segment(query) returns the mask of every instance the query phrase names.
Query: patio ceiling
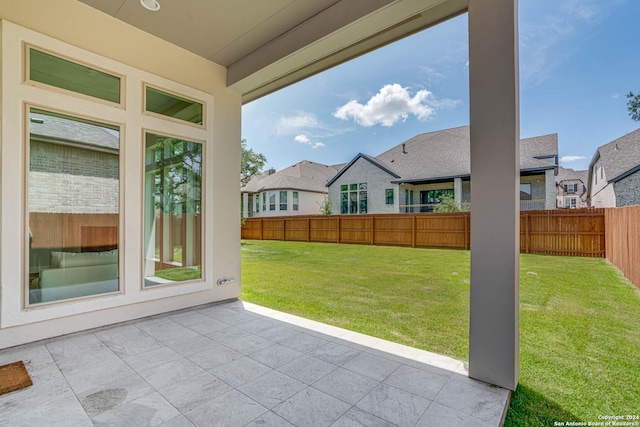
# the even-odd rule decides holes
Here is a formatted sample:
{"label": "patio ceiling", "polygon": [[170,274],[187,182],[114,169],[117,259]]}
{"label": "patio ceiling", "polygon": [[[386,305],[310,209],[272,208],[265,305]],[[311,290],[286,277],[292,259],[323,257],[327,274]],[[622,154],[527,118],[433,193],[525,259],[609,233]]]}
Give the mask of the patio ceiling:
{"label": "patio ceiling", "polygon": [[244,0],[158,0],[161,5],[160,11],[150,12],[142,7],[139,0],[78,0],[129,24],[228,68],[227,85],[242,93],[244,104],[253,100],[391,42],[464,12],[469,0],[270,0],[266,1]]}

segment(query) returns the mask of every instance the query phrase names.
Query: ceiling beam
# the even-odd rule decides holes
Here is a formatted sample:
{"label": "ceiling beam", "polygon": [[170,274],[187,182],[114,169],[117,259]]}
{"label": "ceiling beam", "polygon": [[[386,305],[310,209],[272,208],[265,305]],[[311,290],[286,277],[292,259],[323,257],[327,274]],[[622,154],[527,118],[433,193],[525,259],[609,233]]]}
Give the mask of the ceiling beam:
{"label": "ceiling beam", "polygon": [[244,104],[313,75],[465,12],[469,0],[348,0],[339,2],[260,48],[228,67],[227,86],[242,93]]}

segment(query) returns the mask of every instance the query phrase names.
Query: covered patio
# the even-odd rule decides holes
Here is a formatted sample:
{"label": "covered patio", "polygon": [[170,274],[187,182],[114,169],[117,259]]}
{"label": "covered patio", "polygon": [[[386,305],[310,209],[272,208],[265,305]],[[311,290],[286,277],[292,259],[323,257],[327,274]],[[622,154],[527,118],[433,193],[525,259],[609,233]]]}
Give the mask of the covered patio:
{"label": "covered patio", "polygon": [[235,301],[201,306],[74,334],[0,351],[0,365],[19,359],[24,361],[33,381],[33,386],[0,397],[0,426],[101,426],[105,425],[218,426],[446,426],[453,425],[498,426],[502,421],[509,403],[509,391],[469,378],[465,362],[386,341],[247,303]]}
{"label": "covered patio", "polygon": [[[246,425],[264,415],[279,425],[327,425],[335,421],[373,417],[397,425],[414,425],[443,417],[469,417],[494,425],[501,421],[509,390],[516,390],[519,373],[518,254],[519,152],[517,0],[303,0],[243,1],[160,0],[161,8],[153,13],[154,1],[26,0],[0,3],[2,90],[0,245],[0,361],[26,360],[35,382],[31,388],[0,397],[1,425],[51,424],[68,425],[71,416],[80,424],[113,424],[138,415],[154,426],[166,422],[201,424],[218,410],[231,411],[220,425]],[[469,49],[472,200],[470,332],[468,373],[460,362],[304,321],[288,323],[287,316],[236,302],[221,306],[202,307],[241,296],[239,188],[242,105],[362,54],[467,11],[469,22]],[[66,170],[58,155],[69,147],[69,134],[88,124],[114,137],[112,176],[102,171]],[[80,189],[90,180],[109,179],[113,186],[114,201],[72,202],[76,193],[67,184],[71,178]],[[327,378],[323,387],[316,384],[339,369],[373,387],[355,401],[356,392],[341,400]],[[47,142],[47,170],[38,170],[36,127],[63,118],[65,136]],[[262,373],[294,385],[295,392],[274,403],[259,385],[259,376],[238,380],[233,375],[252,375],[257,362]],[[51,201],[44,211],[37,205],[52,183],[70,189]],[[103,154],[106,148],[75,140],[76,148]],[[181,236],[170,237],[172,219],[180,220]],[[354,357],[349,360],[332,359],[339,349]],[[56,239],[43,239],[51,230],[60,232]],[[142,366],[130,359],[144,353]],[[40,227],[40,216],[51,221]],[[151,406],[159,412],[139,410]]]}

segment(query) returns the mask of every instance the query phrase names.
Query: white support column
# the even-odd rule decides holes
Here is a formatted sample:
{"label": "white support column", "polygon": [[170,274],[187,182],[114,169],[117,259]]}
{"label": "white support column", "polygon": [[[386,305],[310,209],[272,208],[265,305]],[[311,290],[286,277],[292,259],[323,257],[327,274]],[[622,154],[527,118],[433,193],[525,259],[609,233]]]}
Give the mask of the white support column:
{"label": "white support column", "polygon": [[249,213],[248,209],[249,205],[249,197],[248,193],[242,193],[242,207],[243,211],[242,214],[244,218],[248,218],[249,217]]}
{"label": "white support column", "polygon": [[517,0],[469,0],[469,40],[471,167],[471,268],[469,370],[470,377],[513,390],[517,387],[519,372],[519,114]]}
{"label": "white support column", "polygon": [[400,211],[400,200],[401,196],[404,197],[404,195],[399,194],[402,190],[400,185],[398,184],[393,184],[394,198],[394,205],[393,212],[395,213],[399,213]]}
{"label": "white support column", "polygon": [[462,202],[462,179],[460,178],[454,178],[454,200],[458,207],[460,207]]}
{"label": "white support column", "polygon": [[547,169],[545,172],[545,210],[552,210],[556,208],[556,196],[555,177],[555,173],[553,169]]}

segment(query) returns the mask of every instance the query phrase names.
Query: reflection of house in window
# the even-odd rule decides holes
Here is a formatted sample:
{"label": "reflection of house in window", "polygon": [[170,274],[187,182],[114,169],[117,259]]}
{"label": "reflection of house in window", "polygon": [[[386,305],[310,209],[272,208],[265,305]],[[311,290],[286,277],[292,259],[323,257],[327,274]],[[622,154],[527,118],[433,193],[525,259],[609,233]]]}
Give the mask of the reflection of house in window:
{"label": "reflection of house in window", "polygon": [[525,184],[520,184],[520,200],[532,200],[532,184],[530,183],[523,183]]}
{"label": "reflection of house in window", "polygon": [[199,279],[202,277],[201,267],[202,193],[202,145],[198,143],[151,133],[147,133],[145,139],[146,150],[145,199],[145,286],[153,286],[168,283]]}
{"label": "reflection of house in window", "polygon": [[30,141],[29,150],[28,202],[29,210],[29,303],[36,303],[104,293],[118,290],[119,146],[119,132],[107,126],[38,110],[32,109],[29,116]]}
{"label": "reflection of house in window", "polygon": [[441,203],[444,197],[450,197],[452,200],[454,196],[454,189],[441,189],[437,190],[429,190],[420,192],[420,212],[432,212],[435,206]]}

